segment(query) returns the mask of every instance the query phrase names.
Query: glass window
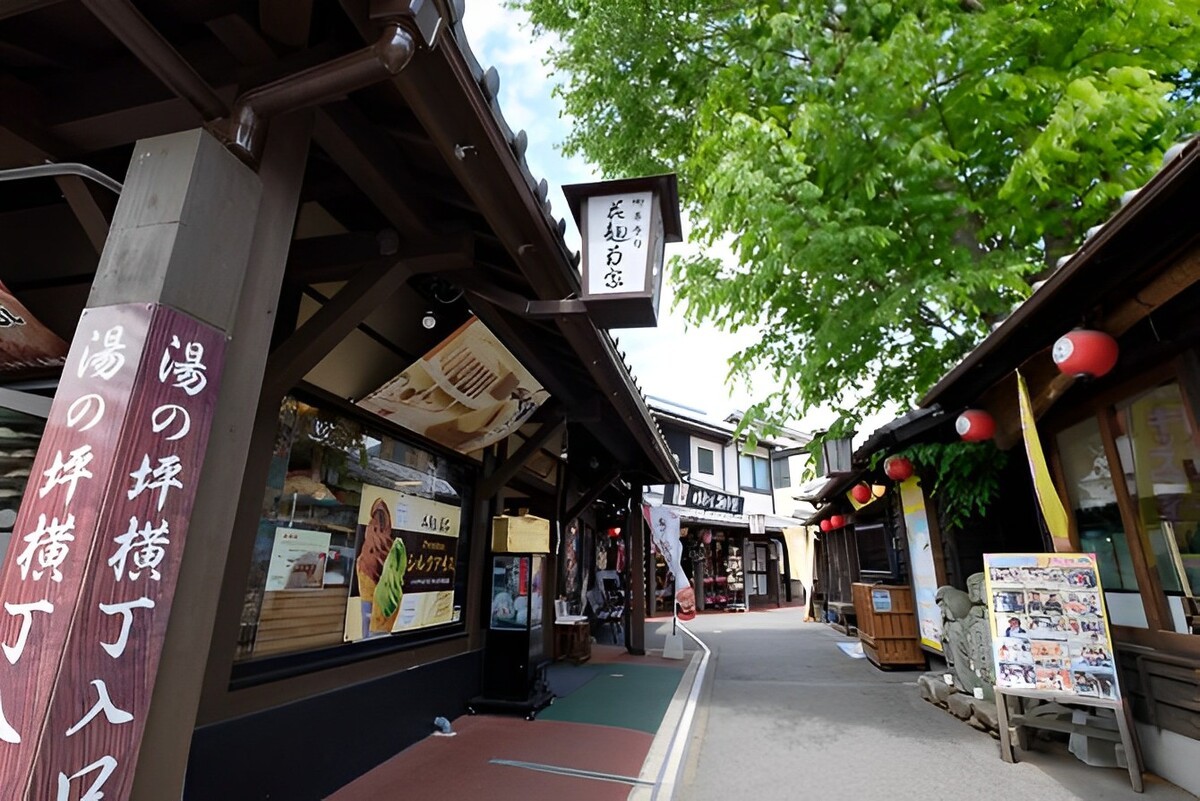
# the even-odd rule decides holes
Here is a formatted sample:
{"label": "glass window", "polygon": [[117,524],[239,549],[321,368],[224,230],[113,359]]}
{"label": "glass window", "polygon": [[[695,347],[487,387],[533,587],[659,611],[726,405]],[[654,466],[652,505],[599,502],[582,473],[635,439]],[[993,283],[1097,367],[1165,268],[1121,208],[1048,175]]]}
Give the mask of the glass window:
{"label": "glass window", "polygon": [[0,566],[4,563],[9,543],[20,505],[46,423],[46,419],[5,408],[0,408]]}
{"label": "glass window", "polygon": [[1200,585],[1200,440],[1178,384],[1168,383],[1119,404],[1117,408],[1117,446],[1130,495],[1134,501],[1141,527],[1153,556],[1164,590],[1192,595],[1194,588]]}
{"label": "glass window", "polygon": [[697,468],[699,473],[707,475],[714,475],[714,451],[710,449],[702,447],[698,447],[697,454]]}
{"label": "glass window", "polygon": [[785,457],[771,463],[774,482],[773,486],[777,489],[787,488],[791,486],[791,481],[789,459]]}
{"label": "glass window", "polygon": [[282,403],[279,426],[246,592],[237,656],[241,660],[305,651],[394,634],[405,635],[427,629],[461,625],[461,607],[465,600],[466,528],[464,490],[469,478],[467,468],[368,429],[358,422],[289,397]]}
{"label": "glass window", "polygon": [[1068,498],[1076,521],[1082,551],[1096,553],[1104,590],[1137,590],[1138,586],[1113,484],[1110,466],[1105,450],[1098,421],[1094,418],[1090,418],[1061,432],[1056,439],[1066,481]]}
{"label": "glass window", "polygon": [[742,454],[740,458],[740,479],[742,488],[756,490],[764,492],[769,492],[771,488],[769,463],[766,458],[754,455]]}

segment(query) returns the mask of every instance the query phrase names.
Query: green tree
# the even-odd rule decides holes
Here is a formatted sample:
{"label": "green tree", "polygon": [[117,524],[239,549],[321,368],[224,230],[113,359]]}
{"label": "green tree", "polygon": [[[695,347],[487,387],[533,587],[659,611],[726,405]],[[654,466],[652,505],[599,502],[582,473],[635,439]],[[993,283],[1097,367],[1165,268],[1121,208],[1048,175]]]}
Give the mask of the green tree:
{"label": "green tree", "polygon": [[[564,150],[586,156],[611,177],[676,170],[701,255],[673,261],[674,279],[688,318],[733,330],[758,324],[765,335],[731,360],[730,380],[746,379],[755,367],[772,367],[779,386],[750,411],[761,420],[778,421],[820,405],[838,410],[847,424],[891,401],[906,407],[983,338],[1060,258],[1078,247],[1087,229],[1111,215],[1123,193],[1144,183],[1155,172],[1165,148],[1195,129],[1200,0],[1050,0],[1023,2],[925,0],[808,2],[797,0],[514,0],[529,12],[536,31],[561,37],[549,58],[562,83],[558,90],[576,124]],[[729,244],[737,263],[723,263],[709,254],[716,243]]]}

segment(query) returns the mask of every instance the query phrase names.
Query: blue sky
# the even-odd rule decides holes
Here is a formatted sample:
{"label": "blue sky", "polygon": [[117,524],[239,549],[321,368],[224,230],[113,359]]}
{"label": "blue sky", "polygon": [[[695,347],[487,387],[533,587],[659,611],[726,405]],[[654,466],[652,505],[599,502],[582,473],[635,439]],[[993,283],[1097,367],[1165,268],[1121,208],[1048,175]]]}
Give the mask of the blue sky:
{"label": "blue sky", "polygon": [[[535,176],[546,178],[555,215],[568,218],[567,242],[574,250],[579,248],[579,239],[560,189],[560,185],[598,180],[598,176],[582,158],[563,158],[559,146],[570,130],[570,121],[562,117],[560,102],[551,96],[555,81],[543,60],[553,41],[536,40],[524,13],[505,8],[501,0],[469,0],[463,21],[470,45],[483,67],[495,66],[500,76],[500,104],[506,119],[513,130],[525,129],[530,139],[526,157]],[[748,330],[729,335],[710,326],[692,326],[685,322],[681,310],[672,308],[674,296],[669,274],[664,284],[658,328],[614,332],[646,394],[701,410],[718,419],[736,409],[744,409],[757,397],[764,397],[771,389],[769,375],[756,376],[754,387],[740,385],[730,388],[725,383],[728,356],[755,340],[756,332]],[[828,425],[833,416],[817,411],[796,424],[802,429],[810,430]],[[688,252],[688,222],[684,219],[684,244],[668,245],[668,257]],[[863,427],[866,434],[892,417],[889,413]]]}

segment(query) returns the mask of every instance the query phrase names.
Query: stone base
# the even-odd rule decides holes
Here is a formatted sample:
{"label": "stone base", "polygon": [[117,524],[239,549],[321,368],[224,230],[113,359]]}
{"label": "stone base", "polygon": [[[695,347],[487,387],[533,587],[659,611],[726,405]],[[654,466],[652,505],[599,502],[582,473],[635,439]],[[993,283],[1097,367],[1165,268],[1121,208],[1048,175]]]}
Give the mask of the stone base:
{"label": "stone base", "polygon": [[976,699],[973,695],[960,692],[946,684],[940,673],[925,673],[917,679],[918,691],[923,699],[945,709],[959,719],[967,722],[976,729],[998,736],[998,721],[995,701]]}

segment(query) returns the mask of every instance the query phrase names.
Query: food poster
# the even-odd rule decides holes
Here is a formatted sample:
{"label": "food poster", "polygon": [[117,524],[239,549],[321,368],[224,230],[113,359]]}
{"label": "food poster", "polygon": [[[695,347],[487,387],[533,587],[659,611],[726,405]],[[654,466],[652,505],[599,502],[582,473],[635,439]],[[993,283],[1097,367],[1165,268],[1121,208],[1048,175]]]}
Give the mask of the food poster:
{"label": "food poster", "polygon": [[472,318],[417,362],[359,402],[363,408],[461,453],[471,453],[506,438],[518,429],[550,395],[478,319]]}
{"label": "food poster", "polygon": [[1041,691],[1060,696],[1065,694],[1113,701],[1120,698],[1111,637],[1105,611],[1095,554],[984,554],[990,625],[994,632],[993,649],[997,688]]}
{"label": "food poster", "polygon": [[276,527],[272,549],[268,564],[265,591],[321,589],[324,585],[331,538],[330,533],[283,527]]}
{"label": "food poster", "polygon": [[346,621],[345,640],[349,642],[451,623],[458,619],[454,605],[454,590],[461,512],[459,507],[365,483],[362,487],[354,559]]}

